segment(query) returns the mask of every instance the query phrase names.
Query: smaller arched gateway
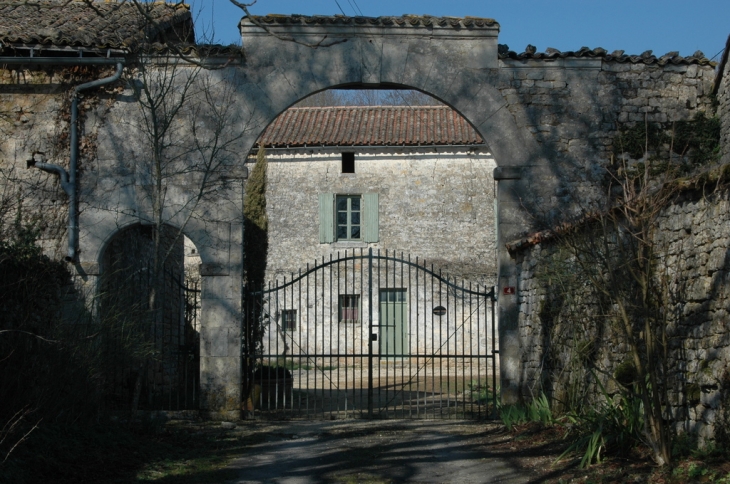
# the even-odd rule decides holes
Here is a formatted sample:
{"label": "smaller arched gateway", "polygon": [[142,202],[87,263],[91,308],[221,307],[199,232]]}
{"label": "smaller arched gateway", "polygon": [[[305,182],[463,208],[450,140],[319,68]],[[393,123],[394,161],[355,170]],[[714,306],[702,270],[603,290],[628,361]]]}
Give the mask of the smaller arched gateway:
{"label": "smaller arched gateway", "polygon": [[198,318],[200,307],[200,289],[198,268],[195,263],[193,244],[178,229],[163,224],[158,238],[154,226],[135,224],[119,231],[107,243],[102,256],[100,288],[98,307],[98,322],[104,356],[104,398],[106,407],[112,411],[175,411],[198,410],[200,401],[200,330]]}

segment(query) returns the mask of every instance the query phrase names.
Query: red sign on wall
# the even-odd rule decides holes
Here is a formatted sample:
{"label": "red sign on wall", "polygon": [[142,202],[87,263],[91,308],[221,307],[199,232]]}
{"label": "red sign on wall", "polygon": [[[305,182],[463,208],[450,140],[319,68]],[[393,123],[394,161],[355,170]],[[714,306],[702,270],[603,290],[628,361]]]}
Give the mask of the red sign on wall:
{"label": "red sign on wall", "polygon": [[503,288],[503,294],[506,295],[515,295],[516,293],[516,288],[513,286],[507,286]]}

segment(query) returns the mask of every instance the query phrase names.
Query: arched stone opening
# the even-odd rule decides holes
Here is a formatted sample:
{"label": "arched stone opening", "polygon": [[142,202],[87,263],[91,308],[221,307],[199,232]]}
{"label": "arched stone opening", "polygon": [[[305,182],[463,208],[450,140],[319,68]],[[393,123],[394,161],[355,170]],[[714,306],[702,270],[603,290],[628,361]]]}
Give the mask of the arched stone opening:
{"label": "arched stone opening", "polygon": [[[409,257],[465,287],[488,293],[496,283],[496,245],[493,171],[496,165],[485,141],[460,114],[434,99],[423,106],[293,106],[277,117],[255,144],[266,152],[266,213],[269,232],[265,291],[335,258],[361,255],[363,251]],[[462,292],[422,286],[426,279],[392,274],[393,268],[382,261],[373,264],[375,272],[392,270],[388,282],[360,272],[365,263],[338,263],[334,271],[317,270],[310,280],[264,296],[261,313],[251,314],[255,322],[262,320],[260,356],[255,366],[284,366],[291,371],[293,395],[309,394],[323,372],[343,386],[361,387],[376,383],[366,375],[369,361],[377,366],[380,383],[393,378],[392,357],[361,358],[372,347],[376,355],[392,352],[396,340],[379,321],[387,319],[394,306],[383,301],[383,297],[394,297],[404,313],[400,329],[413,337],[397,339],[400,351],[410,356],[399,356],[400,377],[415,380],[437,367],[444,387],[463,389],[464,379],[479,388],[491,387],[494,368],[488,364],[497,343],[490,329],[495,319],[473,300],[455,302]],[[452,342],[433,368],[418,366],[447,341]],[[249,156],[250,182],[261,175],[251,165],[262,162],[260,149]],[[272,397],[247,406],[275,409]],[[434,307],[441,307],[446,318],[431,315]],[[361,400],[349,411],[363,411]],[[288,396],[282,404],[297,406]],[[347,203],[347,212],[341,211],[340,202]],[[256,372],[250,371],[249,379],[256,380]],[[371,337],[382,343],[369,343]]]}
{"label": "arched stone opening", "polygon": [[153,226],[134,224],[123,229],[112,236],[106,244],[101,257],[101,274],[99,284],[98,318],[105,353],[104,386],[105,401],[110,409],[118,411],[175,411],[196,410],[200,403],[200,288],[189,282],[199,280],[199,269],[186,264],[185,246],[194,246],[177,228],[164,224],[157,242]]}
{"label": "arched stone opening", "polygon": [[[309,94],[335,87],[376,88],[398,86],[417,90],[429,94],[455,109],[483,136],[498,166],[495,172],[497,222],[500,365],[503,402],[510,403],[518,399],[520,364],[517,324],[519,315],[516,292],[512,290],[517,284],[517,267],[505,247],[505,243],[529,231],[534,221],[532,214],[551,209],[558,181],[535,138],[523,123],[519,125],[499,87],[509,82],[501,72],[497,49],[498,23],[485,19],[440,19],[415,17],[393,22],[386,18],[367,20],[364,24],[333,18],[323,19],[292,16],[285,18],[257,18],[266,24],[268,32],[249,19],[242,19],[241,28],[248,76],[245,89],[257,95],[250,103],[256,106],[258,128],[248,141],[251,147],[260,133],[284,110]],[[315,49],[311,45],[321,41]]]}

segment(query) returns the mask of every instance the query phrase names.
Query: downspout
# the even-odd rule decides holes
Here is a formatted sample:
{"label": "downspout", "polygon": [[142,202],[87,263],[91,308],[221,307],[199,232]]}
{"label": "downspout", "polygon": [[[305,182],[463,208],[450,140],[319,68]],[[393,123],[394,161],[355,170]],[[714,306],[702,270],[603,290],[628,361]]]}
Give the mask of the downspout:
{"label": "downspout", "polygon": [[68,248],[65,260],[71,262],[76,260],[76,250],[78,243],[79,230],[78,219],[78,195],[77,178],[78,156],[78,95],[81,91],[112,83],[120,79],[125,61],[123,58],[46,58],[42,57],[36,58],[0,57],[0,66],[10,64],[37,65],[116,65],[116,71],[112,76],[83,84],[75,87],[72,99],[70,129],[70,159],[68,172],[60,166],[36,160],[34,152],[32,159],[28,161],[28,167],[35,167],[44,171],[59,175],[62,188],[69,198],[68,235]]}
{"label": "downspout", "polygon": [[81,91],[97,87],[115,82],[121,77],[124,63],[121,61],[116,63],[116,71],[112,76],[83,84],[76,87],[74,91],[71,108],[70,145],[70,158],[69,167],[68,184],[72,193],[69,194],[69,213],[68,236],[68,252],[65,259],[70,262],[75,261],[76,257],[76,249],[78,245],[79,228],[78,221],[77,198],[78,194],[76,178],[78,161],[78,95]]}

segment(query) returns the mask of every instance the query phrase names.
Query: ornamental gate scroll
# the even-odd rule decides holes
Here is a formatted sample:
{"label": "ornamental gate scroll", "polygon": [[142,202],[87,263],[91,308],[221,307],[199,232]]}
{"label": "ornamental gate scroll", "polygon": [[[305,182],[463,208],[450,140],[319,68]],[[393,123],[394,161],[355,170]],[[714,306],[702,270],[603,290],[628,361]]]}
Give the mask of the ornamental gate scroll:
{"label": "ornamental gate scroll", "polygon": [[243,409],[254,415],[277,418],[478,418],[491,416],[496,408],[497,350],[494,303],[496,291],[451,279],[424,262],[391,252],[371,251],[340,252],[267,287],[247,288],[245,292],[244,341],[252,342],[243,346]]}

